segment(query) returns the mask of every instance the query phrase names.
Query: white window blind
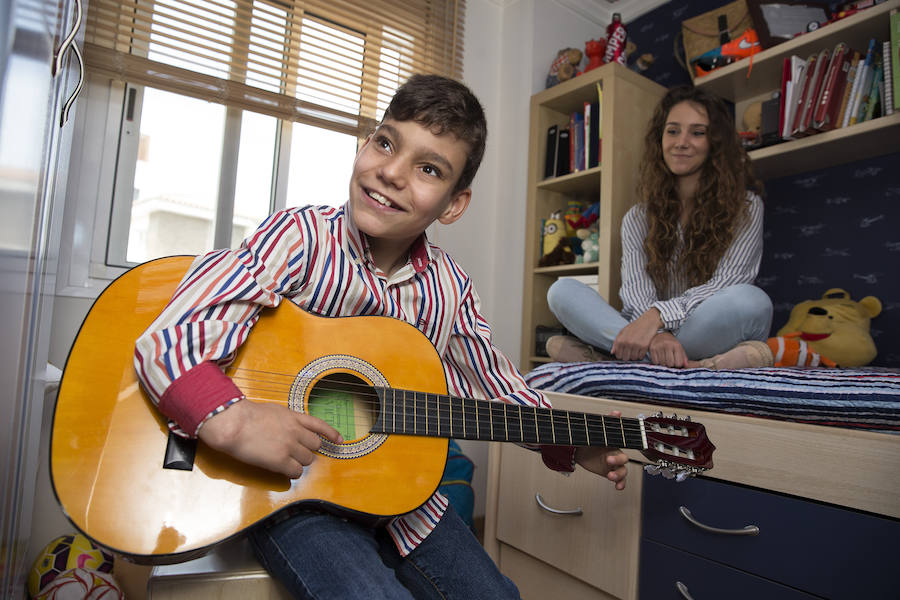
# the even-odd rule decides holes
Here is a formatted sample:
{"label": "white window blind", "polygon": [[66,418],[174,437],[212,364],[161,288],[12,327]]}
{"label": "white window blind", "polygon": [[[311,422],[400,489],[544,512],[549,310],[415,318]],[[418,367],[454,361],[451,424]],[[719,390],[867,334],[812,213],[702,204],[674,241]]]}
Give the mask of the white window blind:
{"label": "white window blind", "polygon": [[298,122],[364,137],[371,129],[399,85],[414,73],[436,73],[458,78],[462,75],[462,47],[465,0],[366,0],[362,2],[334,0],[90,0],[88,11],[85,45],[86,68],[95,74]]}

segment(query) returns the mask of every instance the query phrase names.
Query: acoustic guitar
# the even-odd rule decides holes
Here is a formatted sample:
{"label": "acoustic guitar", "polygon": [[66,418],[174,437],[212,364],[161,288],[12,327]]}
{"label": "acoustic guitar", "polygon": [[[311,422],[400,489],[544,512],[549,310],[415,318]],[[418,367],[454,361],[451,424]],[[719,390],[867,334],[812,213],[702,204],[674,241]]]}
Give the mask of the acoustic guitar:
{"label": "acoustic guitar", "polygon": [[315,507],[369,519],[404,514],[423,504],[439,486],[447,456],[448,438],[539,444],[594,445],[638,449],[669,473],[692,474],[711,468],[713,447],[700,423],[664,417],[621,418],[448,396],[442,361],[431,342],[408,322],[380,316],[326,318],[309,314],[287,300],[276,309],[265,309],[249,337],[226,370],[251,401],[277,403],[321,417],[341,431],[345,443],[324,442],[315,460],[294,480],[240,462],[199,443],[174,436],[138,382],[133,365],[134,342],[164,308],[190,264],[191,256],[154,260],[127,271],[100,295],[82,324],[65,366],[53,417],[50,464],[54,492],[71,523],[97,543],[138,563],[153,564],[178,562],[199,556],[271,515],[297,507]]}

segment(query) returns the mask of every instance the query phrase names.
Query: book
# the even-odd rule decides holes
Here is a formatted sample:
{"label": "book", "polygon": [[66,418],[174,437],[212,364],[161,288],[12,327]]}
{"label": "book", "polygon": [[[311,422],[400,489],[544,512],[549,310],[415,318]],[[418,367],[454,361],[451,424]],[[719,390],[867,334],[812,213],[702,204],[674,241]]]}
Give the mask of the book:
{"label": "book", "polygon": [[844,127],[848,126],[853,106],[856,102],[863,77],[862,78],[865,59],[865,55],[861,54],[857,64],[857,67],[854,82],[845,112],[842,118],[841,126]]}
{"label": "book", "polygon": [[584,147],[584,164],[586,169],[590,167],[590,137],[591,109],[591,105],[590,101],[585,101],[583,111],[583,125]]}
{"label": "book", "polygon": [[545,160],[544,178],[554,177],[556,174],[559,126],[554,124],[549,127],[547,132],[547,136]]}
{"label": "book", "polygon": [[793,98],[791,107],[790,124],[789,130],[791,138],[796,137],[794,133],[799,125],[806,92],[812,71],[814,70],[817,55],[813,54],[807,58],[801,68],[792,93]]}
{"label": "book", "polygon": [[894,111],[893,78],[893,63],[894,61],[891,55],[890,41],[885,41],[882,48],[883,66],[883,73],[884,77],[882,98],[883,100],[883,115],[892,115]]}
{"label": "book", "polygon": [[782,139],[791,139],[791,133],[796,110],[796,96],[800,93],[799,88],[801,84],[801,79],[806,67],[807,61],[799,56],[794,55],[790,57],[791,66],[790,73],[790,80],[787,87],[784,110],[785,110],[784,123],[782,134]]}
{"label": "book", "polygon": [[860,106],[866,103],[871,86],[872,78],[874,74],[874,69],[873,65],[874,59],[876,42],[874,38],[870,40],[867,50],[861,73],[858,70],[857,77],[860,81],[856,96],[852,100],[850,107],[850,115],[848,125],[853,125],[858,121],[860,109]]}
{"label": "book", "polygon": [[880,74],[881,68],[880,56],[876,53],[874,53],[871,67],[866,73],[866,77],[862,82],[859,94],[859,106],[855,115],[851,115],[851,124],[862,122],[865,120],[870,100],[874,90],[877,86],[877,79]]}
{"label": "book", "polygon": [[561,127],[558,133],[557,154],[556,152],[557,159],[555,176],[561,176],[569,173],[570,133],[568,127],[563,128]]}
{"label": "book", "polygon": [[572,173],[584,170],[584,117],[583,112],[576,111],[571,114],[570,118],[569,129],[570,133],[569,140],[570,144],[569,165],[569,172]]}
{"label": "book", "polygon": [[900,9],[892,9],[890,12],[890,49],[891,71],[893,106],[894,110],[900,110]]}
{"label": "book", "polygon": [[778,135],[784,137],[786,114],[785,108],[788,98],[791,82],[791,57],[784,57],[783,62],[780,99],[779,106],[779,116]]}
{"label": "book", "polygon": [[879,105],[880,93],[880,86],[883,82],[883,68],[880,59],[877,63],[873,72],[873,77],[868,96],[864,105],[861,105],[860,112],[857,122],[862,122],[870,120],[876,116],[875,108]]}
{"label": "book", "polygon": [[[597,131],[597,164],[599,165],[602,160],[602,142],[603,136],[602,131],[603,127],[602,118],[602,113],[599,109],[597,113],[599,119],[595,119]],[[603,94],[602,90],[601,83],[597,81],[596,88],[598,106],[602,106],[602,98]]]}
{"label": "book", "polygon": [[834,128],[840,103],[842,99],[840,95],[849,69],[850,54],[848,45],[839,41],[831,52],[831,58],[823,80],[821,91],[815,105],[812,120],[812,127],[818,131],[826,131]]}
{"label": "book", "polygon": [[819,52],[814,62],[814,69],[807,79],[806,89],[805,89],[802,103],[798,108],[799,115],[795,123],[795,127],[791,134],[796,137],[800,137],[815,133],[811,126],[812,119],[812,115],[814,111],[813,107],[818,100],[821,89],[824,73],[827,68],[830,56],[830,50],[824,49]]}
{"label": "book", "polygon": [[587,168],[591,168],[599,166],[601,158],[600,135],[600,122],[601,124],[600,103],[598,100],[586,104],[590,113],[590,122],[587,126],[587,130],[588,140],[586,150],[588,156],[587,163]]}
{"label": "book", "polygon": [[849,62],[849,70],[843,87],[842,98],[837,116],[835,122],[835,128],[843,127],[843,122],[850,96],[851,91],[855,83],[857,70],[860,60],[860,53],[854,50]]}

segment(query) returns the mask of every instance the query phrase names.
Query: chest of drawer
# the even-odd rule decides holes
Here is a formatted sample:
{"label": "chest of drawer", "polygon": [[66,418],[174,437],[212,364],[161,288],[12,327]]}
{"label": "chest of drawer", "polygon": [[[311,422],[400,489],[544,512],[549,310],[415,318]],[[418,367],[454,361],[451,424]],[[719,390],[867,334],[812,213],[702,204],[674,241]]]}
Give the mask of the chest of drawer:
{"label": "chest of drawer", "polygon": [[[896,557],[895,542],[900,534],[900,523],[894,520],[717,481],[698,478],[675,485],[661,478],[646,476],[644,483],[643,514],[643,539],[688,552],[722,564],[826,598],[854,600],[896,597]],[[642,569],[652,567],[642,556]],[[757,527],[755,533],[744,528]]]}
{"label": "chest of drawer", "polygon": [[501,449],[497,527],[497,539],[523,553],[538,559],[590,585],[603,590],[617,598],[626,599],[635,598],[640,521],[640,471],[636,465],[631,465],[626,490],[618,492],[610,482],[579,467],[569,476],[551,470],[544,466],[538,454],[511,444],[504,444]]}
{"label": "chest of drawer", "polygon": [[641,545],[642,569],[639,584],[639,600],[685,600],[690,597],[696,600],[713,599],[742,600],[814,600],[818,597],[704,558],[645,539]]}

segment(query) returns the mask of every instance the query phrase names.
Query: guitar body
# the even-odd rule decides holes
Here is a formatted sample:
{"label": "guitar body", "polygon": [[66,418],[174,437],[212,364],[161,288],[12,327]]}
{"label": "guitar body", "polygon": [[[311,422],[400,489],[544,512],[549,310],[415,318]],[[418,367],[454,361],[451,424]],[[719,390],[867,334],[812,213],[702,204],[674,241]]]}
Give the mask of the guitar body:
{"label": "guitar body", "polygon": [[[161,312],[193,259],[189,256],[150,261],[123,274],[98,298],[79,331],[65,368],[54,413],[50,454],[51,479],[60,505],[73,524],[101,545],[141,563],[175,562],[195,557],[275,513],[296,506],[318,507],[358,516],[392,516],[412,511],[426,501],[439,485],[446,459],[447,438],[367,433],[364,427],[342,445],[325,444],[313,463],[295,480],[251,467],[198,443],[195,456],[187,468],[166,468],[166,451],[170,436],[166,424],[138,382],[133,365],[134,341]],[[385,386],[443,394],[447,392],[443,367],[435,348],[423,334],[405,322],[385,317],[324,318],[308,314],[287,300],[276,310],[266,310],[227,371],[251,400],[278,403],[307,412],[312,405],[331,408],[331,400],[316,405],[313,396],[319,388],[335,387],[372,399],[371,386]]]}

